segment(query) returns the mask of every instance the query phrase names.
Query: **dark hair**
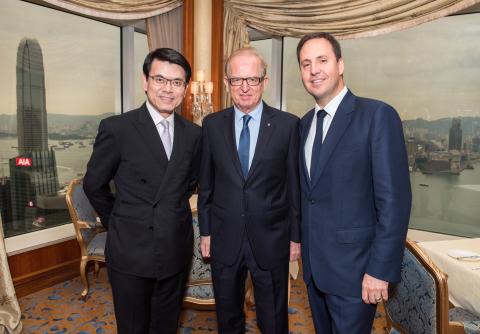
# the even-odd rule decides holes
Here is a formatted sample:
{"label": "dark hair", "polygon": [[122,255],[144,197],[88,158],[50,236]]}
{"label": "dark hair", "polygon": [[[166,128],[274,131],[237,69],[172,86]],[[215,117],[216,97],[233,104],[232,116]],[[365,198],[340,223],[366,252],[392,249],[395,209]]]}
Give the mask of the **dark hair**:
{"label": "dark hair", "polygon": [[175,50],[170,48],[159,48],[150,52],[146,57],[144,61],[143,67],[143,71],[144,75],[148,77],[151,69],[151,66],[154,60],[165,61],[181,66],[185,72],[185,80],[187,84],[190,80],[191,76],[191,66],[187,60],[182,54]]}
{"label": "dark hair", "polygon": [[341,58],[342,58],[341,49],[339,42],[336,40],[334,36],[328,33],[324,32],[315,32],[303,36],[299,42],[297,46],[297,60],[300,64],[300,52],[305,43],[310,40],[315,39],[325,39],[330,43],[332,47],[337,61]]}

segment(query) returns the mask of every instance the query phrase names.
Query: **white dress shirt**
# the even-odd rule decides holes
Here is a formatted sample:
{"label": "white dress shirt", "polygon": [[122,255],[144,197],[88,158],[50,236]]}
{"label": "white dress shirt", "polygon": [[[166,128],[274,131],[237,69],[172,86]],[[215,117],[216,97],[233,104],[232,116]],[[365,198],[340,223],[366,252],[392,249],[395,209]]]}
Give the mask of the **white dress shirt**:
{"label": "white dress shirt", "polygon": [[159,123],[165,120],[169,123],[169,131],[170,135],[171,143],[170,143],[173,150],[174,132],[174,112],[171,113],[168,117],[164,117],[150,104],[148,100],[147,99],[146,104],[146,105],[150,115],[152,118],[160,138],[161,138],[162,127],[163,126]]}
{"label": "white dress shirt", "polygon": [[315,137],[316,132],[317,116],[317,112],[322,109],[326,111],[327,114],[323,120],[323,133],[322,144],[325,139],[330,126],[332,122],[339,105],[348,91],[347,87],[344,86],[342,90],[325,106],[323,108],[316,104],[315,105],[315,112],[311,123],[309,132],[305,143],[304,152],[307,170],[310,177],[310,172],[312,155],[313,145]]}

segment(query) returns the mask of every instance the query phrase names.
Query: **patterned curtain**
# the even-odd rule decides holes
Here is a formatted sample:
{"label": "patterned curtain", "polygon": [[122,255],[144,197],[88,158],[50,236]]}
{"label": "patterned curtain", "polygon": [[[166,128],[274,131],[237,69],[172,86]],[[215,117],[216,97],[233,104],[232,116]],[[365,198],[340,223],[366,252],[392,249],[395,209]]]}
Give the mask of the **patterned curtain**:
{"label": "patterned curtain", "polygon": [[6,250],[4,240],[3,227],[1,217],[0,218],[0,334],[20,334],[22,331],[22,324],[20,320],[21,313],[13,285],[7,260]]}
{"label": "patterned curtain", "polygon": [[165,13],[182,5],[183,0],[42,0],[43,2],[48,3],[73,12],[95,17],[104,18],[124,20],[135,20],[142,19]]}

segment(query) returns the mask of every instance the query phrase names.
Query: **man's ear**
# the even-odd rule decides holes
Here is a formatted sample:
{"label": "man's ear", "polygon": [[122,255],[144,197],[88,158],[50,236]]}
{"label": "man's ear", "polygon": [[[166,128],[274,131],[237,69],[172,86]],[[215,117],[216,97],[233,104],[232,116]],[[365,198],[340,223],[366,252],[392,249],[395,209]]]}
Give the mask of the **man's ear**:
{"label": "man's ear", "polygon": [[145,74],[142,74],[142,81],[144,92],[146,92],[148,87],[148,78],[149,77],[145,76]]}
{"label": "man's ear", "polygon": [[338,68],[340,76],[342,76],[344,72],[344,63],[343,58],[340,58],[337,63]]}

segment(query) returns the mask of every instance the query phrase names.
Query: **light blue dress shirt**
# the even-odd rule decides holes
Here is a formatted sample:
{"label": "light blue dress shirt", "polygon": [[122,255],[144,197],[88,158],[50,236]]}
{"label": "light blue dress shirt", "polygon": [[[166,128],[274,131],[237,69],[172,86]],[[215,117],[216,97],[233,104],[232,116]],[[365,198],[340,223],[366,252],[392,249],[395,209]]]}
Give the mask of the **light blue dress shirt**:
{"label": "light blue dress shirt", "polygon": [[[263,100],[248,114],[252,117],[248,124],[250,135],[249,161],[249,169],[251,166],[252,162],[258,137],[261,119],[262,114],[263,110]],[[238,150],[239,141],[241,132],[243,127],[243,120],[242,116],[247,115],[241,111],[234,106],[235,116],[235,130],[236,146]]]}

